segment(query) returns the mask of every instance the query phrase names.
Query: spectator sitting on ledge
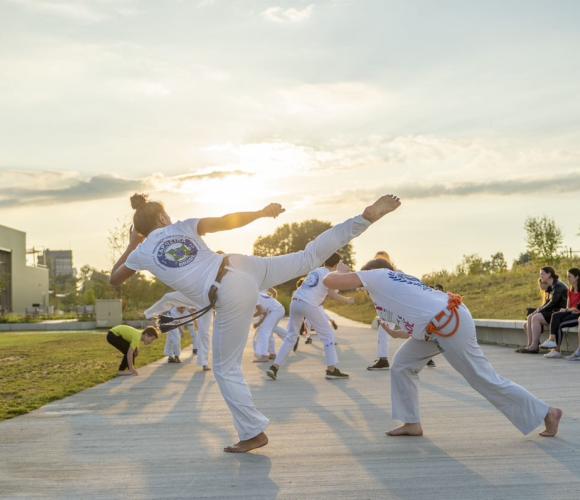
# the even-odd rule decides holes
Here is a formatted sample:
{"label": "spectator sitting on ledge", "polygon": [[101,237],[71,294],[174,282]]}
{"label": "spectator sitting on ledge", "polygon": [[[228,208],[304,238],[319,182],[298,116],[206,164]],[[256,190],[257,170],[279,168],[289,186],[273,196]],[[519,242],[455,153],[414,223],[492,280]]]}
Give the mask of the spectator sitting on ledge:
{"label": "spectator sitting on ledge", "polygon": [[571,268],[568,272],[568,279],[570,286],[568,293],[568,299],[566,308],[553,313],[550,323],[550,338],[540,345],[540,348],[553,349],[548,353],[543,356],[551,359],[561,358],[560,348],[563,338],[563,328],[578,326],[578,320],[580,316],[580,294],[579,290],[580,280],[580,269],[576,268]]}
{"label": "spectator sitting on ledge", "polygon": [[560,281],[553,267],[546,266],[541,268],[540,273],[541,286],[543,285],[551,288],[551,292],[550,299],[536,311],[528,316],[526,332],[528,345],[515,351],[519,353],[534,354],[539,354],[539,342],[543,329],[549,325],[553,313],[566,307],[568,289],[565,284]]}

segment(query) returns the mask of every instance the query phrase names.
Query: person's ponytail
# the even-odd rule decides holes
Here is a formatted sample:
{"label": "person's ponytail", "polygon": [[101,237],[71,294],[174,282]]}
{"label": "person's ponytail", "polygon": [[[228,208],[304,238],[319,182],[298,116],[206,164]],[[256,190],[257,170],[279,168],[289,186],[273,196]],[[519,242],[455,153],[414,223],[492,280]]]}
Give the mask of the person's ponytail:
{"label": "person's ponytail", "polygon": [[130,197],[131,206],[135,211],[133,218],[133,223],[135,230],[143,236],[147,236],[150,232],[159,227],[159,217],[164,212],[164,208],[161,203],[153,201],[148,201],[148,195],[143,193],[136,193]]}

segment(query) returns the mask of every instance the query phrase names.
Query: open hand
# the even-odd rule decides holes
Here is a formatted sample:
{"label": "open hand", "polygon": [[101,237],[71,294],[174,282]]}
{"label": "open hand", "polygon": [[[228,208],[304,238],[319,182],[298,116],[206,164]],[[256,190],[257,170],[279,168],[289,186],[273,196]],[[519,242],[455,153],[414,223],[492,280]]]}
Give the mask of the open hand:
{"label": "open hand", "polygon": [[263,208],[261,212],[262,212],[264,217],[269,217],[276,218],[286,210],[278,203],[272,203]]}

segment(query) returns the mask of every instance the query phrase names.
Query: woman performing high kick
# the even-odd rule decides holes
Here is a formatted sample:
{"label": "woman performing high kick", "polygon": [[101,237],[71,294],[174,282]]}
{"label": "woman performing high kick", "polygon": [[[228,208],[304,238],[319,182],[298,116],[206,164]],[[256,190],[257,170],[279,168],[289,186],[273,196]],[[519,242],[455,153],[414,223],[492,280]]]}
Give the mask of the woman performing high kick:
{"label": "woman performing high kick", "polygon": [[223,450],[232,453],[243,453],[266,445],[268,441],[265,431],[269,421],[255,406],[242,372],[242,358],[254,312],[258,292],[303,275],[322,264],[333,253],[361,234],[373,223],[400,206],[400,199],[391,195],[385,195],[366,208],[362,214],[349,219],[324,232],[308,244],[303,251],[275,257],[259,257],[234,254],[223,256],[210,250],[201,237],[206,234],[238,228],[264,217],[276,217],[285,211],[280,204],[274,203],[259,211],[234,213],[221,217],[183,220],[173,223],[161,203],[150,201],[143,195],[134,195],[130,200],[135,211],[130,242],[125,252],[113,267],[110,283],[118,286],[139,270],[147,270],[168,286],[181,292],[195,303],[207,305],[215,308],[216,313],[212,343],[214,376],[233,417],[234,424],[239,436],[239,442]]}

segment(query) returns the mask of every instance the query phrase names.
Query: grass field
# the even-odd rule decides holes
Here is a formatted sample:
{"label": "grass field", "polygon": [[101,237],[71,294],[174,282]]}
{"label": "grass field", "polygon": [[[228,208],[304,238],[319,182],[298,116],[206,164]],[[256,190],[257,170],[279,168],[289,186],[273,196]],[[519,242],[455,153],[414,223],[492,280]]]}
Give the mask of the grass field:
{"label": "grass field", "polygon": [[[0,334],[0,420],[11,418],[33,410],[49,402],[63,398],[115,377],[121,357],[120,353],[106,342],[106,333],[79,332],[77,333],[4,333]],[[141,346],[136,365],[139,367],[163,357],[165,337],[163,336],[150,346]],[[191,338],[187,335],[183,342],[184,346],[190,343]]]}

